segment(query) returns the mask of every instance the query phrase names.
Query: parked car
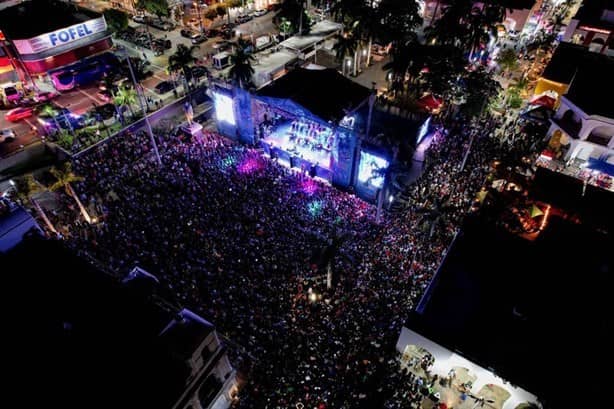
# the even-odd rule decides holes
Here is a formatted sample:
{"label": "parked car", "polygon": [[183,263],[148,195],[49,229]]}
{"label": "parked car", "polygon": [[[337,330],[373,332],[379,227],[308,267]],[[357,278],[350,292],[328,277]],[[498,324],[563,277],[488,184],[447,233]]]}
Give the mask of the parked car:
{"label": "parked car", "polygon": [[134,15],[132,18],[133,21],[137,23],[141,23],[142,24],[147,22],[148,18],[147,16],[141,15]]}
{"label": "parked car", "polygon": [[207,36],[203,34],[198,34],[198,35],[192,38],[191,39],[191,43],[194,44],[199,44],[206,41],[207,40]]}
{"label": "parked car", "polygon": [[40,112],[37,120],[47,131],[56,129],[58,124],[62,129],[78,129],[82,128],[85,124],[85,118],[81,115],[76,114],[65,108],[57,109],[57,114],[53,117],[47,116],[41,113]]}
{"label": "parked car", "polygon": [[216,41],[212,46],[214,49],[220,52],[230,49],[232,45],[233,44],[228,41],[224,40],[219,40],[221,41]]}
{"label": "parked car", "polygon": [[206,33],[207,37],[210,38],[221,36],[222,32],[221,30],[215,29],[208,29]]}
{"label": "parked car", "polygon": [[40,92],[35,95],[35,100],[38,102],[45,102],[50,101],[55,98],[59,96],[59,94],[54,92]]}
{"label": "parked car", "polygon": [[154,19],[148,22],[149,25],[155,28],[166,31],[172,31],[175,27],[175,26],[172,22],[168,22],[168,21]]}
{"label": "parked car", "polygon": [[0,130],[0,143],[5,142],[11,142],[15,140],[16,136],[15,132],[11,129],[2,129],[4,130]]}
{"label": "parked car", "polygon": [[195,67],[191,67],[191,75],[196,78],[200,78],[205,76],[207,75],[209,71],[206,67],[200,66],[193,66]]}
{"label": "parked car", "polygon": [[172,48],[172,44],[170,40],[159,38],[161,39],[156,39],[153,41],[154,47],[155,48],[159,48],[165,50],[171,49]]}
{"label": "parked car", "polygon": [[161,82],[157,84],[154,88],[157,94],[163,94],[171,91],[176,88],[175,84],[173,82],[169,81],[161,81]]}
{"label": "parked car", "polygon": [[185,29],[181,29],[180,31],[180,35],[185,38],[189,38],[190,39],[199,34],[191,30]]}
{"label": "parked car", "polygon": [[245,15],[240,15],[236,17],[235,21],[240,24],[242,24],[250,21],[253,20],[254,17],[253,16],[248,14],[243,14]]}
{"label": "parked car", "polygon": [[267,6],[267,10],[272,11],[276,11],[280,9],[281,5],[280,3],[272,3]]}
{"label": "parked car", "polygon": [[261,9],[253,12],[253,16],[256,17],[258,17],[263,16],[269,12],[269,10],[265,9]]}
{"label": "parked car", "polygon": [[107,103],[111,102],[113,99],[113,95],[112,95],[110,90],[100,90],[96,95],[98,99],[99,99]]}
{"label": "parked car", "polygon": [[13,103],[16,104],[22,97],[22,93],[13,86],[8,86],[3,88],[3,92],[6,99],[9,103]]}
{"label": "parked car", "polygon": [[93,117],[104,121],[110,119],[114,117],[116,113],[116,109],[115,105],[111,103],[108,103],[103,105],[95,107],[89,112]]}
{"label": "parked car", "polygon": [[12,122],[16,122],[26,118],[32,117],[34,112],[34,107],[30,106],[31,107],[21,107],[13,109],[9,111],[5,114],[5,120]]}

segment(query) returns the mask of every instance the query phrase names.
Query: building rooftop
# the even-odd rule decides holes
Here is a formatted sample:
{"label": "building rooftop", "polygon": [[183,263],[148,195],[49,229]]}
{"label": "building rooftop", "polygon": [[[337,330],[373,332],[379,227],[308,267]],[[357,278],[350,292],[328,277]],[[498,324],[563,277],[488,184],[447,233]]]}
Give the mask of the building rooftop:
{"label": "building rooftop", "polygon": [[34,218],[23,208],[4,201],[0,198],[0,253],[8,251],[21,242],[24,236],[33,229],[40,232],[40,228]]}
{"label": "building rooftop", "polygon": [[599,28],[610,29],[614,28],[614,15],[610,14],[609,18],[603,13],[607,10],[614,11],[614,0],[583,0],[582,4],[575,16],[573,18],[579,20],[580,25],[587,25]]}
{"label": "building rooftop", "polygon": [[87,9],[81,8],[69,2],[40,0],[29,0],[8,8],[0,10],[0,29],[8,39],[27,39],[92,19],[100,17],[101,14]]}
{"label": "building rooftop", "polygon": [[586,397],[599,392],[598,382],[586,382],[582,394],[562,392],[569,379],[581,373],[589,377],[601,373],[599,356],[607,354],[606,315],[612,269],[611,258],[611,238],[582,224],[577,224],[551,213],[547,226],[534,242],[509,233],[481,216],[469,220],[446,257],[437,276],[425,294],[417,310],[407,322],[408,327],[489,370],[514,385],[519,385],[548,403],[547,407],[577,407],[582,407]]}
{"label": "building rooftop", "polygon": [[[74,256],[58,242],[32,239],[24,242],[0,259],[0,265],[18,266],[15,270],[2,275],[3,299],[13,307],[4,322],[3,339],[16,342],[11,351],[16,358],[15,367],[11,372],[20,384],[12,392],[16,394],[28,392],[47,406],[81,409],[86,401],[88,407],[103,408],[115,407],[128,408],[171,408],[182,399],[190,381],[191,368],[175,352],[185,350],[185,345],[196,345],[204,332],[212,331],[210,324],[196,330],[197,325],[184,310],[180,310],[151,294],[138,293],[134,288],[92,268],[89,264]],[[165,329],[171,327],[180,315],[192,331],[178,333],[171,337],[161,336]],[[28,398],[31,406],[36,404]]]}
{"label": "building rooftop", "polygon": [[609,99],[610,95],[614,95],[614,59],[606,57],[602,58],[586,59],[578,68],[565,97],[589,115],[599,115],[608,118],[614,119],[614,105]]}
{"label": "building rooftop", "polygon": [[334,69],[313,69],[297,68],[257,91],[257,96],[284,99],[289,99],[325,121],[339,121],[350,111],[356,108],[370,96],[371,90],[358,84],[344,76]]}
{"label": "building rooftop", "polygon": [[299,52],[329,37],[338,32],[343,28],[342,24],[326,20],[324,20],[315,24],[307,35],[299,36],[301,35],[296,35],[287,39],[279,44],[280,46],[296,52]]}
{"label": "building rooftop", "polygon": [[564,84],[570,83],[578,67],[584,60],[589,59],[597,60],[608,57],[603,55],[591,52],[584,46],[565,42],[561,42],[556,49],[544,71],[542,77],[548,80]]}

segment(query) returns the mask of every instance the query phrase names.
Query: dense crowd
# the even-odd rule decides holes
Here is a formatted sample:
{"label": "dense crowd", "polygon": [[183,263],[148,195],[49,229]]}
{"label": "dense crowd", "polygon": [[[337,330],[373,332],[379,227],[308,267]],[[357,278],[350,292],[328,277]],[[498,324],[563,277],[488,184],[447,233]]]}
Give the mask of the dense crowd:
{"label": "dense crowd", "polygon": [[[423,176],[405,192],[407,205],[385,215],[383,223],[375,223],[375,208],[352,195],[338,190],[264,158],[259,151],[244,147],[208,132],[198,143],[182,138],[158,138],[164,166],[153,166],[148,141],[144,134],[115,139],[74,161],[74,171],[86,178],[77,188],[84,201],[99,211],[101,223],[74,225],[69,243],[123,275],[137,264],[155,274],[176,299],[215,323],[221,333],[240,347],[232,354],[235,366],[249,378],[235,406],[242,408],[288,408],[300,403],[309,408],[404,408],[417,401],[417,388],[408,389],[415,400],[397,388],[412,384],[411,374],[400,372],[394,346],[402,325],[429,283],[489,169],[489,163],[504,147],[492,137],[498,123],[492,120],[469,127],[454,123],[436,133],[429,148]],[[332,242],[340,243],[329,264],[340,279],[330,290],[326,285],[326,270],[320,261],[322,249]],[[472,132],[474,137],[466,165],[461,167]]]}

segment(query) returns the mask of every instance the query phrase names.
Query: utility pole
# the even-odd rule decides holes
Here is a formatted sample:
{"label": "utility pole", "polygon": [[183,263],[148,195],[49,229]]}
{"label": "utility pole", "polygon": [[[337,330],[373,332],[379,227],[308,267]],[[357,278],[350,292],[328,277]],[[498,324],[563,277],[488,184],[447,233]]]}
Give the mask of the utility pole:
{"label": "utility pole", "polygon": [[143,102],[144,97],[141,92],[142,90],[136,80],[133,70],[129,55],[125,54],[132,80],[134,86],[137,93],[138,98],[141,109],[144,114],[144,118],[146,126],[150,139],[156,158],[156,160],[159,166],[163,166],[159,152],[147,113],[146,107]]}

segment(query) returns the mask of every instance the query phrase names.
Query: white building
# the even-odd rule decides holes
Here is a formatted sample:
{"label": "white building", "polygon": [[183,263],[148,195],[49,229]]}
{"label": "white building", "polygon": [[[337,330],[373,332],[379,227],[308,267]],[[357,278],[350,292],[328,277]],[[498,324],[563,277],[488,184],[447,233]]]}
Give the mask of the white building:
{"label": "white building", "polygon": [[581,167],[589,165],[589,161],[599,161],[607,164],[614,165],[614,107],[609,100],[614,90],[612,75],[614,75],[614,60],[604,59],[598,64],[587,64],[579,67],[570,85],[568,92],[561,99],[560,106],[552,120],[552,124],[548,133],[548,137],[557,137],[565,148],[561,158],[569,165],[575,165]]}
{"label": "white building", "polygon": [[563,41],[582,45],[590,49],[590,51],[601,53],[614,56],[614,37],[612,33],[614,32],[614,2],[610,1],[589,0],[585,0],[582,6],[568,25],[563,36]]}

